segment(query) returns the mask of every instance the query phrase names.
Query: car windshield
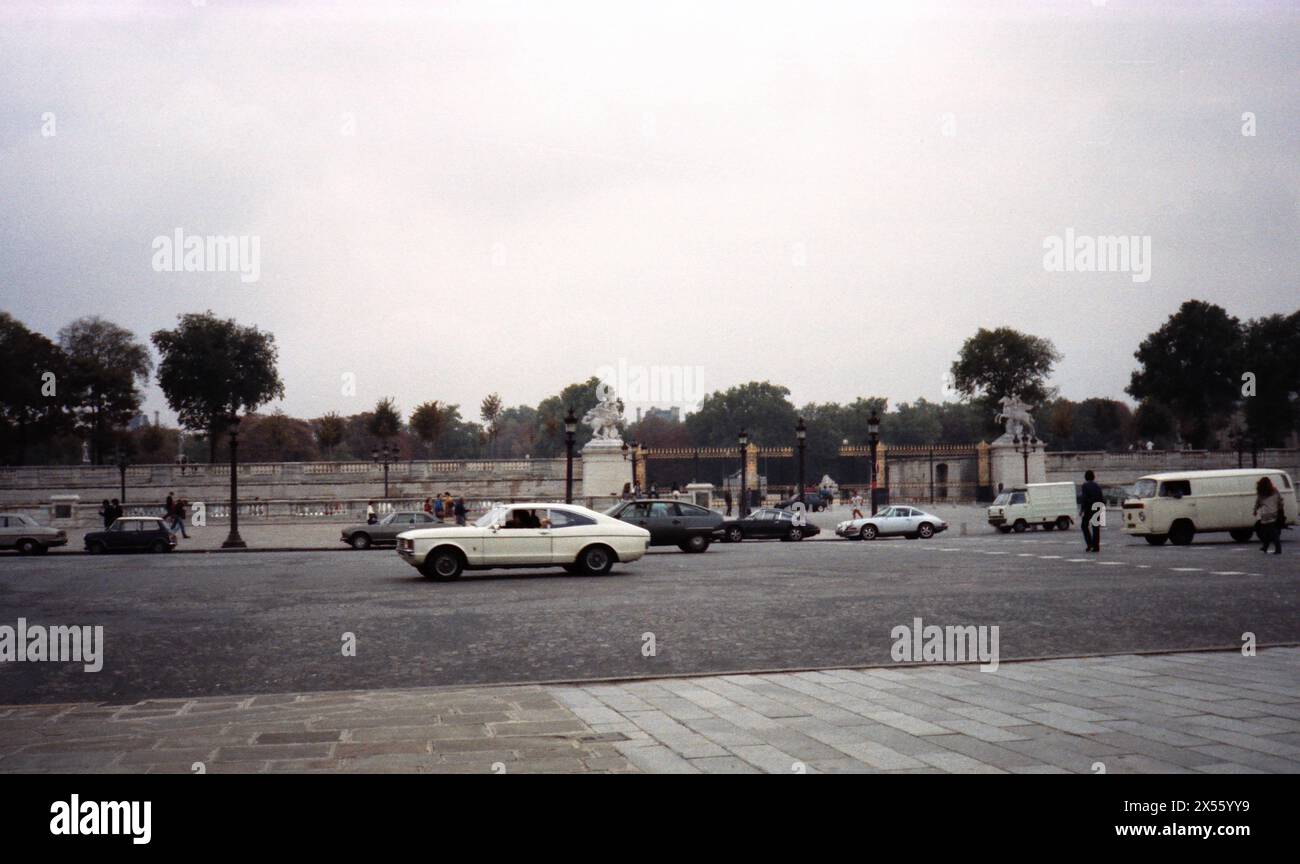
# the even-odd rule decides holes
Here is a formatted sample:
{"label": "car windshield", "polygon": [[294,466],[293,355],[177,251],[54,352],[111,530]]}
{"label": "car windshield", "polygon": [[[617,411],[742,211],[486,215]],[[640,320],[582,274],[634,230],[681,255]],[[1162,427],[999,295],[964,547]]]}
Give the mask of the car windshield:
{"label": "car windshield", "polygon": [[1157,489],[1157,482],[1153,479],[1141,479],[1135,484],[1133,494],[1135,498],[1141,499],[1154,497]]}
{"label": "car windshield", "polygon": [[395,518],[400,514],[395,512],[389,514],[380,520],[379,524],[383,525],[387,525],[393,522]]}
{"label": "car windshield", "polygon": [[998,495],[995,499],[993,503],[996,506],[1006,505],[1010,503],[1010,494],[1005,492]]}

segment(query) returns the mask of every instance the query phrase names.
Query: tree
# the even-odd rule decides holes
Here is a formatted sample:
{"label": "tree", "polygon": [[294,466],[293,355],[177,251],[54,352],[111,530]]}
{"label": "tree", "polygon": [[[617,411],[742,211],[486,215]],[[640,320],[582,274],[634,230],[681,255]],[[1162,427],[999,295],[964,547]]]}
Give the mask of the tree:
{"label": "tree", "polygon": [[1146,400],[1140,404],[1135,414],[1135,424],[1138,435],[1144,447],[1147,441],[1151,441],[1156,449],[1172,449],[1178,440],[1178,422],[1172,411],[1162,404],[1154,400]]}
{"label": "tree", "polygon": [[67,358],[69,398],[81,429],[90,434],[93,461],[97,464],[103,464],[108,437],[127,423],[139,410],[142,398],[136,384],[147,384],[153,364],[146,347],[138,342],[133,333],[96,315],[74,320],[59,331],[58,340]]}
{"label": "tree", "polygon": [[241,447],[244,459],[251,462],[293,462],[312,461],[317,459],[316,436],[312,426],[306,421],[288,416],[278,410],[269,415],[249,415],[241,424]]}
{"label": "tree", "polygon": [[428,457],[432,458],[434,454],[434,448],[445,427],[445,417],[442,408],[436,400],[423,403],[415,408],[409,419],[409,425],[419,439],[425,443]]}
{"label": "tree", "polygon": [[[571,407],[579,420],[598,403],[599,378],[593,376],[583,382],[575,383],[566,387],[557,395],[542,400],[537,407],[538,431],[535,456],[557,456],[565,453],[564,418]],[[591,439],[592,431],[587,425],[580,422],[575,437],[575,449],[579,450]]]}
{"label": "tree", "polygon": [[485,424],[491,445],[490,455],[495,457],[495,441],[498,430],[497,423],[503,408],[502,401],[498,393],[492,393],[483,399],[480,408],[480,416]]}
{"label": "tree", "polygon": [[1189,300],[1157,330],[1144,339],[1135,353],[1140,368],[1132,373],[1127,392],[1140,401],[1154,400],[1166,406],[1176,418],[1182,438],[1196,448],[1204,448],[1209,444],[1216,430],[1224,426],[1238,398],[1242,365],[1242,328],[1239,321],[1217,305]]}
{"label": "tree", "polygon": [[965,395],[983,402],[985,409],[992,410],[1002,397],[1017,396],[1031,406],[1038,406],[1054,393],[1046,384],[1055,363],[1062,358],[1051,341],[1006,327],[991,330],[980,328],[975,335],[964,342],[958,357],[951,367],[955,387]]}
{"label": "tree", "polygon": [[793,438],[798,416],[794,406],[790,401],[788,388],[764,381],[747,383],[705,396],[698,410],[688,416],[685,421],[693,442],[697,446],[737,447],[737,435],[743,429],[748,432],[752,442],[760,446],[780,446],[789,444]]}
{"label": "tree", "polygon": [[1300,424],[1300,310],[1288,316],[1278,314],[1250,321],[1245,327],[1244,348],[1239,383],[1242,390],[1242,412],[1246,421],[1247,435],[1256,447],[1283,446],[1287,438]]}
{"label": "tree", "polygon": [[318,419],[314,422],[316,439],[319,446],[332,458],[335,449],[344,439],[346,428],[346,421],[335,412],[329,412]]}
{"label": "tree", "polygon": [[394,399],[390,397],[385,397],[378,402],[367,423],[367,431],[382,442],[386,444],[390,439],[396,437],[401,430],[402,424],[400,413]]}
{"label": "tree", "polygon": [[0,462],[23,464],[32,441],[48,442],[52,436],[67,427],[68,386],[66,356],[48,338],[27,328],[7,313],[0,312],[0,368],[5,371],[0,377]]}
{"label": "tree", "polygon": [[271,399],[283,397],[284,389],[276,367],[278,353],[273,335],[249,326],[238,325],[233,319],[218,319],[209,311],[201,314],[191,313],[178,316],[179,326],[172,330],[157,330],[151,338],[162,359],[158,369],[158,381],[169,404],[185,428],[215,435],[235,426],[241,413],[250,413]]}

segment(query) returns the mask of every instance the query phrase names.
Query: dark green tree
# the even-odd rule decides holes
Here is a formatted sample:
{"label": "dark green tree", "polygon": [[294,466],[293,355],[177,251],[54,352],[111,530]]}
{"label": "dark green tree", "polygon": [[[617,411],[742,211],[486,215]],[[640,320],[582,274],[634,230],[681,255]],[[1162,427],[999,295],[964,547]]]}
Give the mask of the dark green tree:
{"label": "dark green tree", "polygon": [[1144,339],[1135,353],[1140,368],[1133,372],[1127,392],[1140,401],[1153,400],[1165,405],[1176,418],[1182,439],[1197,448],[1209,447],[1216,431],[1225,426],[1240,396],[1243,336],[1241,323],[1219,306],[1201,301],[1188,301],[1157,330]]}
{"label": "dark green tree", "polygon": [[1039,406],[1054,394],[1047,383],[1054,365],[1061,357],[1052,342],[1044,338],[1026,334],[1008,327],[1001,327],[991,330],[981,328],[963,344],[957,360],[950,366],[954,386],[967,397],[979,401],[986,412],[992,412],[1002,397],[1017,396],[1031,406]]}
{"label": "dark green tree", "polygon": [[151,338],[162,359],[158,368],[158,382],[169,404],[185,428],[204,432],[210,436],[210,448],[215,448],[215,437],[238,424],[241,414],[250,413],[270,400],[283,397],[284,389],[276,367],[278,354],[273,335],[251,326],[241,326],[232,319],[220,319],[209,311],[179,315],[176,329],[155,331]]}
{"label": "dark green tree", "polygon": [[153,364],[146,347],[138,342],[132,332],[97,316],[88,316],[73,321],[58,332],[59,343],[67,358],[69,399],[81,429],[90,435],[93,462],[103,464],[110,439],[132,419],[139,410],[142,397],[137,385],[147,384]]}
{"label": "dark green tree", "polygon": [[1300,428],[1300,310],[1288,316],[1278,314],[1250,321],[1245,328],[1244,348],[1241,359],[1242,367],[1238,376],[1247,437],[1258,447],[1283,446],[1290,434]]}

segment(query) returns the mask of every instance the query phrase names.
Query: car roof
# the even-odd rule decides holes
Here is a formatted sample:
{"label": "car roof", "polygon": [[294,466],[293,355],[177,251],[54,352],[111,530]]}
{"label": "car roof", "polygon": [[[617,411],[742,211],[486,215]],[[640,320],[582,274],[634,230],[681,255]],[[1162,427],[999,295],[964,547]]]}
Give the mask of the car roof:
{"label": "car roof", "polygon": [[1246,469],[1192,470],[1188,471],[1166,472],[1144,475],[1140,479],[1167,480],[1209,478],[1255,477],[1267,475],[1287,474],[1283,469],[1275,468],[1258,468]]}

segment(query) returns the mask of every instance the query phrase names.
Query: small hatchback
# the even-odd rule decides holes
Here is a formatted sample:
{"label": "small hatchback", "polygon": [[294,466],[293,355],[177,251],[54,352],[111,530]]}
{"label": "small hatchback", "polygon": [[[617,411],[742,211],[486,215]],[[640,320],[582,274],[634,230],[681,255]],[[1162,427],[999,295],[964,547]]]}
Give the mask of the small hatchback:
{"label": "small hatchback", "polygon": [[85,551],[91,554],[124,551],[170,552],[175,548],[176,539],[162,519],[153,517],[125,517],[115,520],[107,530],[87,533],[84,539]]}

